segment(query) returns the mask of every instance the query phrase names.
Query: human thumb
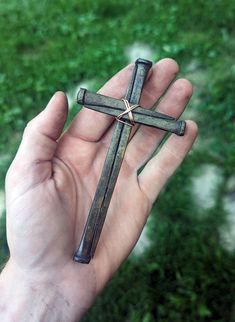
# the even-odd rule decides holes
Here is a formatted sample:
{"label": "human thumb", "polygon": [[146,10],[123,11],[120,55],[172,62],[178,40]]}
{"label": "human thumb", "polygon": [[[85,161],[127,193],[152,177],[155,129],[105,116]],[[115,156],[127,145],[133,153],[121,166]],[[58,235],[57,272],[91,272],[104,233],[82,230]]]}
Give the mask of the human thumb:
{"label": "human thumb", "polygon": [[56,92],[53,96],[44,110],[28,123],[25,129],[21,143],[15,158],[8,172],[8,176],[15,184],[20,178],[24,177],[25,179],[30,177],[30,181],[34,181],[43,180],[50,175],[52,170],[51,161],[55,153],[57,146],[57,140],[60,136],[63,130],[64,125],[66,121],[68,108],[67,99],[63,92]]}

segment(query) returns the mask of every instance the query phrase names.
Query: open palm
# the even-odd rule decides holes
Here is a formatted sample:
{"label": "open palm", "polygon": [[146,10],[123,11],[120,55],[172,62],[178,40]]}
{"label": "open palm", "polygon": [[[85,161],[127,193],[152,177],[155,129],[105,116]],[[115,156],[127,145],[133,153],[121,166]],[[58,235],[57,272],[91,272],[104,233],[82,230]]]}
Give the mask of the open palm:
{"label": "open palm", "polygon": [[[69,128],[61,135],[67,115],[67,101],[64,93],[58,92],[53,97],[46,108],[27,125],[18,153],[9,170],[6,183],[7,195],[7,232],[10,251],[10,261],[20,269],[27,271],[35,278],[44,278],[60,284],[59,288],[71,305],[75,306],[78,299],[84,309],[90,306],[96,295],[104,286],[133,248],[144,226],[153,203],[162,187],[182,161],[194,142],[197,130],[194,122],[188,120],[185,137],[171,136],[165,143],[158,154],[148,161],[141,173],[137,174],[138,170],[151,156],[165,135],[163,131],[142,126],[134,127],[111,202],[105,223],[95,255],[89,265],[75,263],[72,259],[79,242],[99,178],[115,124],[113,118],[84,108],[73,121]],[[157,107],[159,111],[177,117],[182,113],[192,93],[192,88],[188,80],[180,79],[172,83],[178,71],[178,65],[172,59],[164,59],[154,65],[146,83],[140,104],[150,109],[165,92],[169,88]],[[129,65],[117,74],[99,91],[103,94],[118,98],[123,98],[134,66]]]}

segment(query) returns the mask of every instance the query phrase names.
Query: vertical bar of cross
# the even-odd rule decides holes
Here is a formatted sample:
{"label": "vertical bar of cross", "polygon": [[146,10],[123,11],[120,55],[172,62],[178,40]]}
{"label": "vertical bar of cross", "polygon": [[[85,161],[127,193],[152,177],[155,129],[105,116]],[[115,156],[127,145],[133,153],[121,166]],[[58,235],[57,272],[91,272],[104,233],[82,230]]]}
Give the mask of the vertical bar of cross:
{"label": "vertical bar of cross", "polygon": [[[93,201],[90,210],[84,230],[81,239],[80,244],[74,256],[74,260],[81,263],[89,263],[95,252],[103,226],[111,199],[122,163],[131,132],[131,128],[130,124],[125,124],[121,122],[117,122],[109,149],[106,157],[101,175]],[[128,88],[125,98],[131,104],[138,104],[140,100],[142,91],[148,73],[152,65],[152,62],[142,59],[138,59],[135,63],[135,67]]]}

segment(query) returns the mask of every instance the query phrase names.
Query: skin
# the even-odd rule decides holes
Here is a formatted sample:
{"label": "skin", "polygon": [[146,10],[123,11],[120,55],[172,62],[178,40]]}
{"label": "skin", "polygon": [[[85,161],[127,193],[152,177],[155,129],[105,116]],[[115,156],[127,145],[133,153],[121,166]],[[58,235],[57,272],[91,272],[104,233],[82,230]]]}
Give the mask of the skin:
{"label": "skin", "polygon": [[[172,136],[166,141],[158,154],[148,160],[161,141],[165,133],[161,130],[145,127],[134,127],[122,167],[95,255],[89,265],[80,264],[73,261],[73,255],[79,243],[83,227],[86,220],[112,134],[114,123],[113,118],[87,109],[82,109],[66,131],[62,133],[67,116],[67,98],[62,92],[56,92],[45,109],[28,124],[24,132],[20,147],[6,177],[7,235],[10,252],[10,257],[0,277],[0,321],[78,321],[92,304],[99,293],[131,251],[136,243],[145,224],[153,204],[163,186],[181,163],[192,146],[197,134],[197,126],[193,121],[187,121],[186,134],[182,137]],[[156,110],[179,118],[191,96],[193,86],[185,79],[175,80],[179,67],[173,59],[163,59],[153,66],[142,95],[141,105],[150,109],[166,91]],[[118,73],[103,86],[99,93],[117,98],[123,97],[134,66],[129,65]],[[140,174],[136,171],[149,160]]]}

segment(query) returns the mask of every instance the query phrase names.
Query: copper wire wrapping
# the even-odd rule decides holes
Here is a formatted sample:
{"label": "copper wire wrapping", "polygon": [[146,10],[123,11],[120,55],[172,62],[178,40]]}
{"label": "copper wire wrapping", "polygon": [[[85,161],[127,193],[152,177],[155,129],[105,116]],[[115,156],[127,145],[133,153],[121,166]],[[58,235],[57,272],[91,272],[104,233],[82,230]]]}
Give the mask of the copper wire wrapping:
{"label": "copper wire wrapping", "polygon": [[[122,123],[126,124],[130,126],[134,126],[135,125],[134,118],[132,112],[132,111],[138,107],[140,106],[138,104],[132,105],[130,105],[129,101],[125,99],[122,99],[122,101],[123,101],[126,108],[126,110],[118,115],[116,118],[116,120]],[[127,122],[120,119],[125,115],[128,114],[129,118],[129,122]]]}

